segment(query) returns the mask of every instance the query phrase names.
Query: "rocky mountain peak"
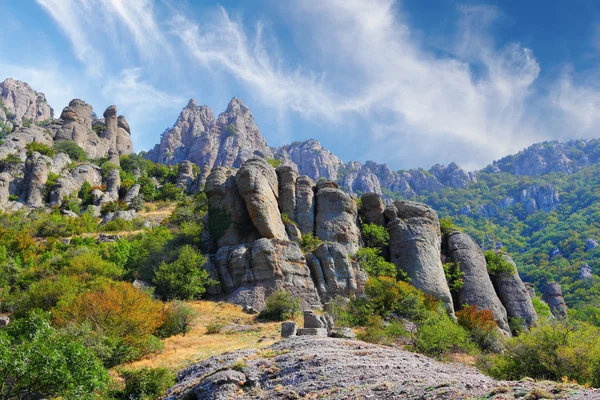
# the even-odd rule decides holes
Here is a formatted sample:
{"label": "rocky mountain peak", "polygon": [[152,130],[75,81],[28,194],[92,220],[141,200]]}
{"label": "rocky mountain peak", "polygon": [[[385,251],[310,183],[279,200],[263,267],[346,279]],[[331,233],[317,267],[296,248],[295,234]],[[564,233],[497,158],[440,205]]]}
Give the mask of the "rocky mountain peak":
{"label": "rocky mountain peak", "polygon": [[53,110],[48,103],[44,94],[36,91],[27,83],[10,78],[6,78],[0,85],[0,98],[1,102],[0,107],[0,122],[11,126],[22,126],[24,119],[33,123],[38,122],[52,120],[54,115]]}
{"label": "rocky mountain peak", "polygon": [[193,98],[191,98],[188,103],[186,107],[187,108],[194,108],[198,107],[196,100]]}

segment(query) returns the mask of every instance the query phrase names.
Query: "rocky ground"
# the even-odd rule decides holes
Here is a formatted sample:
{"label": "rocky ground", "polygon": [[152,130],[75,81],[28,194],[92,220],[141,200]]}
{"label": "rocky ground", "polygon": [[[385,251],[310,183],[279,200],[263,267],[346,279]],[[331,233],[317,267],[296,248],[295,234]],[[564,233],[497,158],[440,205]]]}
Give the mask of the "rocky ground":
{"label": "rocky ground", "polygon": [[396,348],[385,347],[352,340],[305,336],[287,339],[261,350],[243,350],[209,358],[180,372],[178,384],[170,389],[165,399],[382,399],[538,399],[545,398],[568,399],[600,399],[600,391],[569,384],[525,380],[516,382],[500,382],[484,375],[475,369],[461,364],[438,362],[430,358]]}

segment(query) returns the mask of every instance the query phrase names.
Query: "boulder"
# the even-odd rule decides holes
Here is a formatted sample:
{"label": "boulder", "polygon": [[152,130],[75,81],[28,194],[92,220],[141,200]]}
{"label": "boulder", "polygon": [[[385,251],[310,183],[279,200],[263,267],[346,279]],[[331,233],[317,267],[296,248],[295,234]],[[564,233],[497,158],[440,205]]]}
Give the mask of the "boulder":
{"label": "boulder", "polygon": [[[255,242],[251,251],[251,269],[241,278],[241,286],[234,291],[227,299],[233,303],[252,306],[258,310],[262,310],[266,298],[277,289],[284,289],[301,299],[302,305],[306,310],[320,305],[320,299],[311,277],[309,269],[306,265],[306,260],[299,247],[296,243],[274,239],[261,238]],[[234,287],[236,282],[233,276],[232,280]]]}
{"label": "boulder", "polygon": [[286,214],[291,220],[296,220],[296,188],[297,172],[290,166],[279,166],[276,170],[279,188],[279,208],[282,214]]}
{"label": "boulder", "polygon": [[245,243],[250,244],[260,236],[253,225],[245,203],[238,191],[234,171],[225,167],[216,167],[207,178],[205,189],[208,201],[208,228],[212,241],[216,244],[217,248]]}
{"label": "boulder", "polygon": [[102,224],[107,224],[105,223],[111,222],[118,219],[129,221],[133,220],[136,216],[136,210],[131,210],[112,212],[110,212],[105,215],[102,221]]}
{"label": "boulder", "polygon": [[119,155],[124,155],[133,153],[133,147],[131,138],[130,133],[130,128],[124,116],[119,115],[117,119],[117,128],[116,145],[116,149]]}
{"label": "boulder", "polygon": [[296,323],[292,321],[286,321],[282,323],[281,330],[281,335],[284,339],[285,338],[291,337],[296,335]]}
{"label": "boulder", "polygon": [[496,292],[506,310],[508,318],[520,318],[524,320],[527,328],[531,327],[537,320],[538,316],[533,306],[532,297],[529,290],[522,281],[518,273],[517,266],[508,254],[503,254],[504,259],[514,266],[514,273],[502,272],[490,275],[493,284]]}
{"label": "boulder", "polygon": [[345,327],[334,327],[331,333],[331,337],[337,338],[348,339],[355,339],[356,335],[351,328]]}
{"label": "boulder", "polygon": [[45,205],[46,183],[52,164],[52,160],[46,156],[40,156],[34,159],[28,159],[27,165],[28,185],[26,205],[37,208],[41,207]]}
{"label": "boulder", "polygon": [[279,192],[277,176],[274,168],[263,159],[259,158],[254,158],[247,161],[239,170],[236,175],[236,182],[239,193],[244,200],[253,225],[262,237],[269,239],[275,238],[276,239],[287,240],[288,238],[279,210],[278,201]]}
{"label": "boulder", "polygon": [[360,232],[357,225],[357,206],[356,202],[350,195],[339,189],[335,183],[331,181],[321,181],[317,184],[316,205],[315,231],[316,236],[323,241],[332,242],[336,242],[344,246],[349,254],[354,254],[359,250]]}
{"label": "boulder", "polygon": [[313,180],[307,176],[301,176],[296,179],[296,190],[295,188],[296,198],[295,200],[296,208],[295,214],[299,229],[302,235],[309,234],[314,234],[315,218],[315,192],[314,190],[315,184]]}
{"label": "boulder", "polygon": [[580,268],[580,279],[591,279],[593,276],[592,267],[586,263]]}
{"label": "boulder", "polygon": [[106,191],[101,197],[98,202],[99,205],[106,203],[117,201],[119,200],[119,191],[121,184],[120,173],[118,169],[110,170],[106,182]]}
{"label": "boulder", "polygon": [[452,262],[457,263],[463,275],[463,285],[457,294],[457,301],[455,306],[459,308],[465,305],[476,305],[479,309],[483,309],[491,311],[499,328],[510,335],[511,330],[508,323],[507,312],[495,291],[487,270],[486,260],[481,249],[470,236],[463,232],[455,230],[449,233],[445,238],[445,244],[447,243],[447,253]]}
{"label": "boulder", "polygon": [[585,250],[586,252],[595,249],[598,245],[598,241],[592,238],[588,238],[586,241],[586,245]]}
{"label": "boulder", "polygon": [[562,290],[560,284],[556,282],[548,282],[546,285],[544,294],[543,299],[549,306],[553,314],[557,318],[567,318],[567,308],[566,304],[562,295]]}
{"label": "boulder", "polygon": [[138,184],[134,184],[127,192],[124,197],[123,201],[128,204],[131,203],[134,198],[138,197],[140,190],[141,186]]}
{"label": "boulder", "polygon": [[307,262],[311,272],[312,278],[323,303],[339,295],[347,297],[361,296],[364,292],[364,285],[367,279],[366,273],[355,263],[350,260],[346,249],[342,244],[335,243],[323,243],[316,248],[314,252],[307,255]]}
{"label": "boulder", "polygon": [[440,258],[441,248],[441,236],[439,222],[436,212],[430,207],[423,204],[410,201],[397,201],[386,208],[385,215],[387,222],[387,228],[390,234],[389,246],[390,256],[390,261],[395,264],[397,268],[405,271],[411,279],[414,286],[444,303],[449,314],[454,317],[454,308],[452,299]]}
{"label": "boulder", "polygon": [[325,320],[322,316],[317,315],[314,311],[310,310],[303,311],[304,323],[303,328],[322,329],[327,329],[327,324]]}
{"label": "boulder", "polygon": [[178,171],[176,181],[176,186],[183,188],[187,191],[188,188],[192,183],[195,177],[193,170],[193,164],[188,160],[184,160],[179,163],[178,167]]}
{"label": "boulder", "polygon": [[56,186],[50,191],[50,205],[57,205],[61,203],[63,198],[75,193],[79,191],[84,182],[88,182],[92,186],[96,186],[101,185],[102,179],[101,169],[95,165],[86,163],[77,166],[70,175],[63,176],[58,180]]}
{"label": "boulder", "polygon": [[385,206],[382,199],[381,195],[377,193],[366,193],[361,196],[362,204],[360,212],[364,223],[370,224],[374,224],[384,226],[385,222],[384,216]]}
{"label": "boulder", "polygon": [[0,172],[0,205],[4,205],[4,204],[8,203],[10,194],[10,183],[12,180],[12,178],[10,174],[6,172],[2,172],[1,174]]}

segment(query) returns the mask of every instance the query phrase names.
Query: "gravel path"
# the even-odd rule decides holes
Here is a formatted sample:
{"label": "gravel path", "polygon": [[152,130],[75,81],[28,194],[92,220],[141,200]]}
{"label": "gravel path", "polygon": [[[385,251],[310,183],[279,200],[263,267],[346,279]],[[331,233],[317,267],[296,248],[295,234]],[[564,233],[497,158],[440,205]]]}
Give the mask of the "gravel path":
{"label": "gravel path", "polygon": [[484,375],[473,368],[458,363],[440,363],[428,357],[398,349],[374,345],[359,341],[305,336],[287,339],[261,350],[243,350],[207,359],[180,372],[178,384],[169,390],[166,399],[386,399],[519,399],[529,400],[545,398],[568,399],[600,399],[600,391],[573,385],[530,381],[500,382]]}

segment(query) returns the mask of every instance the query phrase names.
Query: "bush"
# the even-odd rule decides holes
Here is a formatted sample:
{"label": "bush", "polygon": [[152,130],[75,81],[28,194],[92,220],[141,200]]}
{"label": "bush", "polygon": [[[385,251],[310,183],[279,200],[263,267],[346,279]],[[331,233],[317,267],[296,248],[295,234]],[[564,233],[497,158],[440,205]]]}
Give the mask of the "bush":
{"label": "bush", "polygon": [[130,370],[120,369],[118,372],[123,379],[125,386],[122,392],[121,398],[125,400],[153,400],[163,396],[169,388],[175,384],[175,377],[172,372],[165,368],[140,368],[142,369]]}
{"label": "bush", "polygon": [[480,349],[492,351],[499,351],[501,348],[500,338],[496,328],[497,326],[493,314],[490,310],[478,309],[477,305],[464,305],[462,309],[456,313],[459,325],[465,328],[469,333],[472,341],[477,344]]}
{"label": "bush", "polygon": [[492,250],[484,251],[485,258],[486,260],[488,273],[491,275],[495,274],[504,273],[515,274],[516,272],[515,267],[509,262],[504,258],[503,254],[496,252]]}
{"label": "bush", "polygon": [[71,323],[79,324],[84,323],[89,323],[95,332],[100,332],[110,338],[113,349],[114,358],[108,361],[108,367],[126,361],[131,361],[156,350],[156,340],[152,335],[163,323],[162,305],[147,294],[133,287],[130,283],[122,282],[109,282],[92,291],[79,294],[70,301],[61,302],[54,310],[53,316],[58,326],[65,326]]}
{"label": "bush", "polygon": [[439,219],[440,224],[440,228],[442,235],[448,234],[452,231],[457,229],[451,217],[443,217]]}
{"label": "bush", "polygon": [[27,154],[30,158],[32,156],[34,152],[37,152],[45,156],[51,157],[55,156],[56,153],[54,149],[42,143],[37,142],[33,142],[26,145]]}
{"label": "bush", "polygon": [[[397,274],[395,265],[386,261],[381,255],[381,250],[378,248],[361,248],[355,256],[356,260],[367,273],[371,277],[378,277],[382,276],[395,277]],[[404,280],[410,280],[402,270]]]}
{"label": "bush", "polygon": [[452,349],[464,351],[470,351],[475,348],[469,337],[469,333],[463,328],[451,320],[449,316],[444,312],[439,313],[431,316],[419,327],[415,337],[415,349],[419,352],[436,357]]}
{"label": "bush", "polygon": [[0,383],[0,398],[5,399],[30,398],[81,398],[88,399],[97,398],[96,394],[104,389],[108,381],[108,374],[94,354],[85,347],[81,341],[66,336],[51,327],[48,314],[35,312],[0,330],[0,375],[3,379]]}
{"label": "bush", "polygon": [[185,245],[180,249],[179,254],[176,260],[169,263],[163,262],[156,271],[153,281],[156,287],[157,292],[167,299],[177,299],[186,300],[198,298],[206,291],[206,287],[215,283],[209,277],[208,273],[203,267],[205,259],[199,252],[189,245]]}
{"label": "bush", "polygon": [[198,313],[187,303],[180,301],[174,301],[167,306],[165,312],[165,318],[163,324],[158,331],[158,335],[163,338],[165,338],[181,334],[185,336],[191,329],[194,320],[198,317]]}
{"label": "bush", "polygon": [[404,281],[398,281],[393,278],[387,277],[382,277],[378,278],[369,278],[365,285],[365,292],[368,297],[369,308],[375,313],[383,317],[393,313],[400,316],[416,322],[423,321],[429,313],[425,302],[425,298],[419,290]]}
{"label": "bush", "polygon": [[283,213],[281,213],[281,219],[283,223],[287,225],[287,224],[296,225],[297,225],[296,222],[291,219],[287,214]]}
{"label": "bush", "polygon": [[216,334],[220,333],[223,326],[223,324],[217,321],[213,321],[209,323],[206,328],[207,329],[206,334]]}
{"label": "bush", "polygon": [[546,317],[552,317],[553,315],[550,308],[548,304],[539,298],[537,297],[533,297],[532,299],[532,303],[535,310],[539,318]]}
{"label": "bush", "polygon": [[487,371],[493,376],[500,379],[516,380],[527,376],[536,379],[549,379],[558,381],[566,377],[581,384],[589,384],[596,387],[600,386],[600,329],[584,323],[575,323],[563,320],[543,319],[528,332],[509,339],[504,353],[493,358]]}
{"label": "bush", "polygon": [[269,158],[265,160],[272,166],[272,167],[277,168],[282,165],[283,160],[279,159],[273,159]]}
{"label": "bush", "polygon": [[54,144],[54,149],[57,153],[60,152],[67,154],[71,160],[80,162],[84,162],[88,160],[87,154],[76,142],[68,140],[64,140]]}
{"label": "bush", "polygon": [[449,288],[453,292],[458,292],[462,288],[464,284],[464,280],[463,278],[464,274],[461,270],[458,262],[448,262],[443,264],[443,267],[445,275]]}
{"label": "bush", "polygon": [[276,291],[267,298],[265,308],[259,313],[258,318],[270,321],[283,321],[287,319],[291,319],[301,312],[301,306],[300,299],[292,296],[292,294],[285,290],[281,289]]}
{"label": "bush", "polygon": [[[315,250],[319,245],[323,243],[322,240],[321,240],[312,234],[310,233],[306,233],[308,234],[302,235],[302,236],[300,245],[303,252],[305,254],[309,253]],[[209,216],[210,218],[210,214],[209,212]]]}
{"label": "bush", "polygon": [[184,196],[184,188],[178,187],[172,183],[165,183],[160,190],[157,196],[157,200],[165,200],[177,201],[181,200]]}
{"label": "bush", "polygon": [[387,245],[389,241],[389,234],[386,228],[382,226],[375,224],[366,224],[362,226],[362,234],[365,241],[365,246],[373,248],[380,248]]}

